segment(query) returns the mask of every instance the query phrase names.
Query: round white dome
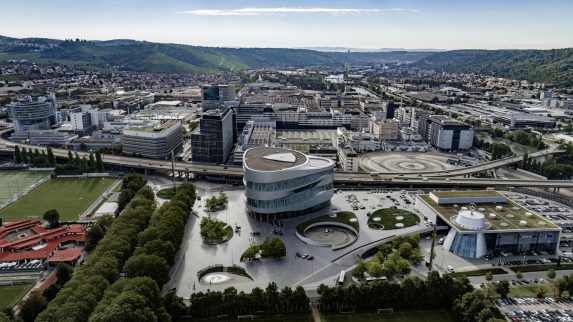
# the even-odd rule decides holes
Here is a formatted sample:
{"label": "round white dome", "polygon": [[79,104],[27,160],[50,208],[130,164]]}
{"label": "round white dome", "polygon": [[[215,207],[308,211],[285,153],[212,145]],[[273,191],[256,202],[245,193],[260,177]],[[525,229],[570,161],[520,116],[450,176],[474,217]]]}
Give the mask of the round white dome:
{"label": "round white dome", "polygon": [[458,225],[464,228],[472,230],[481,230],[486,229],[487,226],[485,222],[485,216],[481,212],[473,210],[461,210],[456,217],[455,220]]}

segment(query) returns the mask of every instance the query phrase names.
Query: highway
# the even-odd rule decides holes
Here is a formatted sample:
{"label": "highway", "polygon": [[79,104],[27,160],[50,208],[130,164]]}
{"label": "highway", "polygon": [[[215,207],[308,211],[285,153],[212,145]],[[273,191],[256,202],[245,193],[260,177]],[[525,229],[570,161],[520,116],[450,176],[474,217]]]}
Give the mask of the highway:
{"label": "highway", "polygon": [[[387,175],[373,176],[367,173],[335,172],[335,183],[339,185],[379,185],[412,186],[461,187],[530,187],[553,188],[573,188],[573,180],[506,180],[482,178],[447,178],[457,176],[462,176],[497,168],[520,161],[522,156],[488,162],[475,166],[439,172],[432,172],[416,175]],[[175,172],[188,173],[200,175],[222,176],[232,178],[243,178],[243,168],[238,166],[175,162]],[[105,164],[147,170],[171,171],[171,160],[156,160],[114,155],[102,155],[102,159]],[[15,144],[11,141],[0,138],[0,151],[13,152]],[[52,148],[53,153],[57,158],[68,158],[68,150]],[[530,154],[531,157],[540,156],[556,153],[561,153],[561,150],[550,149]],[[45,150],[45,148],[31,145],[19,144],[20,148]],[[0,132],[0,136],[9,132],[13,129],[5,129]],[[89,154],[85,152],[77,152],[81,156]]]}

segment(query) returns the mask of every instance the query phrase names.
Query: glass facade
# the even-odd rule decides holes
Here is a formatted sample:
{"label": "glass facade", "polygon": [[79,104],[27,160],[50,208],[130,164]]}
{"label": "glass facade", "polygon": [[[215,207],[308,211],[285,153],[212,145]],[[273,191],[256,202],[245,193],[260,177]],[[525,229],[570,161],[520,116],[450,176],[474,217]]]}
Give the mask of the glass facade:
{"label": "glass facade", "polygon": [[250,206],[262,209],[270,209],[286,207],[291,206],[295,204],[304,202],[315,197],[317,193],[333,189],[333,183],[328,184],[307,189],[302,191],[285,197],[269,200],[260,200],[249,198],[247,198],[247,204]]}
{"label": "glass facade", "polygon": [[477,234],[463,234],[457,233],[454,238],[454,239],[450,248],[450,252],[462,257],[471,258],[476,258]]}
{"label": "glass facade", "polygon": [[279,181],[270,183],[259,183],[255,182],[247,181],[246,186],[249,190],[250,189],[257,191],[277,191],[290,190],[316,181],[323,176],[333,174],[333,169],[330,169],[302,177],[286,180]]}

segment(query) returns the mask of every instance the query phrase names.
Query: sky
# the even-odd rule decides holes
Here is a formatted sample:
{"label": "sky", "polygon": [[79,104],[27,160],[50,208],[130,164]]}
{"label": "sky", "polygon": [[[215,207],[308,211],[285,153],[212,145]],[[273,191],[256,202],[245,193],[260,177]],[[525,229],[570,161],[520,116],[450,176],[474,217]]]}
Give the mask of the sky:
{"label": "sky", "polygon": [[130,39],[204,46],[237,47],[341,47],[370,49],[385,48],[484,49],[537,48],[541,49],[573,47],[573,0],[413,0],[397,1],[375,0],[317,0],[313,1],[293,0],[155,0],[0,0],[0,35],[15,37],[79,38],[93,40]]}

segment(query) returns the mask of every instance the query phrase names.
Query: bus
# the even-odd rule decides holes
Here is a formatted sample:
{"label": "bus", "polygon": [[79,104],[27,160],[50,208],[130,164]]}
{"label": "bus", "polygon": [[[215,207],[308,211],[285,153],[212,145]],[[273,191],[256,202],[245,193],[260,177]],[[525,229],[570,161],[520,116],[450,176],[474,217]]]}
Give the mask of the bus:
{"label": "bus", "polygon": [[338,285],[344,285],[345,275],[346,272],[343,269],[340,273],[338,281]]}

